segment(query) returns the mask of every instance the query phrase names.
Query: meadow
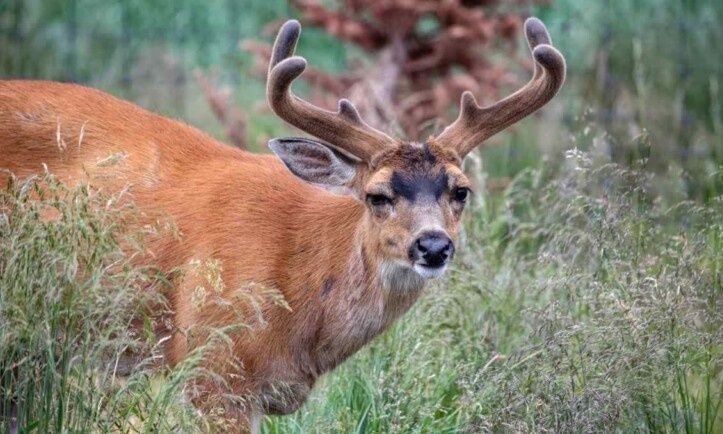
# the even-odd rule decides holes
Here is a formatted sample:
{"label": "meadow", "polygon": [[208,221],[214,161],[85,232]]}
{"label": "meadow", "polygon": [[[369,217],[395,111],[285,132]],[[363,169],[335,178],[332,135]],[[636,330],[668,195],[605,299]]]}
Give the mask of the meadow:
{"label": "meadow", "polygon": [[[266,418],[263,433],[400,433],[557,432],[719,433],[723,431],[723,139],[719,84],[723,79],[720,4],[695,0],[620,2],[561,0],[528,9],[544,19],[569,64],[569,81],[556,102],[468,158],[464,165],[477,183],[452,271],[432,286],[404,318],[320,382],[308,403],[292,416]],[[145,235],[126,231],[135,210],[118,196],[108,196],[81,186],[64,186],[49,173],[30,180],[14,180],[0,191],[0,432],[9,432],[11,415],[21,432],[218,432],[215,417],[200,417],[183,396],[190,381],[214,374],[196,366],[203,353],[225,345],[223,332],[174,370],[158,366],[160,344],[151,329],[150,313],[168,308],[154,290],[165,287],[164,275],[133,262]],[[184,0],[178,10],[141,1],[110,5],[96,0],[48,2],[0,2],[0,76],[82,80],[225,138],[188,71],[213,68],[236,89],[234,98],[240,107],[250,107],[263,99],[263,82],[247,73],[251,63],[235,48],[239,38],[260,35],[264,23],[296,13],[283,2],[247,1],[244,13],[230,10],[234,2]],[[311,30],[301,48],[320,69],[343,70],[345,46]],[[267,113],[248,109],[249,147],[260,153],[264,138],[292,133]],[[230,33],[225,16],[239,14],[238,30]],[[119,34],[103,33],[118,21]],[[147,66],[162,53],[158,68]],[[110,13],[87,13],[95,7]]]}

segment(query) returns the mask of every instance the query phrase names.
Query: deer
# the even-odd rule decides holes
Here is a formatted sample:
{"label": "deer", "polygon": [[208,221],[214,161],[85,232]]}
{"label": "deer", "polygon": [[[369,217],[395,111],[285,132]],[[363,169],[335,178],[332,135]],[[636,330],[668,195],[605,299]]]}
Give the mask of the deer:
{"label": "deer", "polygon": [[[224,144],[182,122],[166,118],[92,88],[58,82],[14,80],[0,82],[0,168],[24,178],[46,169],[68,183],[86,183],[105,190],[125,188],[148,222],[170,217],[178,229],[178,236],[162,235],[148,240],[149,260],[163,271],[185,266],[192,261],[215,259],[226,291],[249,282],[278,290],[285,304],[263,302],[263,326],[233,335],[228,348],[203,363],[223,367],[228,357],[241,362],[243,374],[222,367],[223,385],[208,385],[200,401],[229,392],[255,398],[229,406],[229,414],[242,432],[258,432],[264,415],[290,415],[302,406],[318,378],[333,369],[389,327],[414,304],[429,281],[443,276],[453,260],[463,212],[473,186],[462,170],[463,158],[487,139],[538,110],[555,96],[565,80],[566,64],[540,19],[528,18],[523,27],[534,62],[533,78],[514,94],[483,108],[469,91],[462,94],[458,118],[437,135],[419,143],[396,139],[366,124],[350,100],[340,99],[336,112],[320,108],[295,95],[289,87],[306,69],[306,59],[294,55],[302,27],[296,19],[285,22],[278,31],[269,65],[266,90],[269,107],[281,119],[314,138],[275,138],[267,143],[273,154],[255,154]],[[193,291],[203,279],[189,272],[175,279],[167,296],[173,312],[164,350],[167,365],[176,366],[199,344],[184,332],[197,325],[226,325],[233,317],[217,306],[193,306]],[[116,155],[115,165],[100,164]]]}

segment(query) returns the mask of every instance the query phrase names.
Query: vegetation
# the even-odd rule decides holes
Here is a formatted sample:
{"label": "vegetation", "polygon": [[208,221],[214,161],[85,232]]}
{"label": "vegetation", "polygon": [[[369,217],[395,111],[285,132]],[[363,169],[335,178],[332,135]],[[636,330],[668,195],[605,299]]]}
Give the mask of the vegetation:
{"label": "vegetation", "polygon": [[578,151],[570,151],[560,174],[553,175],[544,167],[524,171],[514,179],[497,207],[477,207],[468,220],[465,244],[450,280],[431,290],[398,325],[327,378],[307,407],[292,418],[271,420],[265,432],[612,432],[664,432],[715,433],[721,428],[722,303],[723,230],[720,198],[708,207],[685,201],[669,205],[650,194],[656,179],[644,170],[631,170]]}
{"label": "vegetation", "polygon": [[[14,180],[0,192],[0,370],[0,432],[8,432],[14,424],[22,432],[169,432],[179,429],[190,433],[198,425],[189,406],[181,399],[185,381],[203,374],[194,367],[197,356],[160,379],[157,364],[160,343],[153,334],[148,308],[162,311],[164,305],[157,293],[164,281],[153,271],[136,265],[132,261],[138,236],[129,237],[123,228],[134,212],[119,197],[105,197],[82,186],[70,190],[51,175],[18,182]],[[133,321],[143,326],[130,329]]]}
{"label": "vegetation", "polygon": [[[703,0],[557,0],[545,6],[526,6],[526,1],[502,2],[500,8],[535,14],[547,23],[556,44],[568,59],[568,81],[554,106],[545,111],[543,140],[506,135],[495,140],[497,150],[484,156],[493,159],[488,169],[493,176],[512,176],[544,155],[557,160],[568,144],[567,131],[581,127],[579,119],[586,110],[608,132],[603,144],[613,160],[624,165],[641,156],[636,142],[630,139],[644,133],[653,138],[657,148],[650,156],[650,170],[682,179],[690,196],[704,201],[723,193],[720,168],[723,163],[723,115],[721,100],[723,46],[714,42],[722,39],[723,3]],[[197,68],[217,74],[219,83],[227,83],[234,91],[234,102],[248,114],[248,144],[251,149],[265,150],[265,140],[289,131],[263,108],[263,81],[251,74],[253,55],[239,49],[239,40],[272,38],[264,29],[269,22],[299,15],[290,2],[257,0],[182,0],[162,4],[149,0],[104,1],[100,0],[0,0],[0,77],[42,78],[81,81],[129,98],[153,110],[179,117],[225,139],[224,128],[214,117],[192,72]],[[351,45],[345,45],[319,29],[307,25],[298,50],[320,71],[339,72],[362,54]],[[506,64],[510,55],[490,56]],[[434,28],[434,20],[422,20],[420,25]],[[526,80],[528,72],[520,72],[519,82]],[[520,48],[520,59],[528,55]]]}
{"label": "vegetation", "polygon": [[[292,417],[270,419],[264,432],[599,432],[613,426],[624,432],[715,433],[721,422],[723,303],[721,269],[723,262],[723,202],[719,199],[706,206],[687,201],[669,204],[650,193],[656,178],[642,170],[625,169],[589,154],[571,150],[561,171],[555,175],[545,167],[523,171],[498,199],[484,196],[472,208],[458,265],[447,282],[432,289],[398,325],[322,381],[308,405]],[[119,215],[104,198],[82,188],[69,191],[49,177],[12,186],[2,194],[0,337],[4,417],[17,407],[20,426],[47,431],[193,432],[213,422],[198,420],[182,398],[184,382],[205,374],[193,368],[194,361],[164,373],[153,370],[153,334],[129,335],[129,322],[138,319],[138,307],[150,303],[148,284],[160,284],[151,271],[133,267],[118,247]],[[130,349],[151,351],[123,380],[116,374],[120,360]],[[482,205],[499,200],[497,207]]]}
{"label": "vegetation", "polygon": [[617,162],[627,164],[641,156],[637,143],[628,138],[642,134],[651,135],[656,149],[650,153],[650,170],[678,177],[674,172],[686,171],[684,183],[689,197],[708,200],[723,193],[723,181],[720,170],[723,160],[723,118],[721,114],[721,85],[723,78],[723,65],[715,60],[723,54],[709,42],[723,36],[723,3],[696,0],[594,1],[557,0],[553,7],[540,12],[540,17],[550,24],[556,43],[568,59],[570,81],[566,95],[569,103],[577,108],[569,113],[579,116],[586,108],[592,108],[598,123],[605,127],[610,156]]}
{"label": "vegetation", "polygon": [[[491,140],[489,146],[467,159],[468,171],[478,181],[455,266],[447,280],[434,286],[398,324],[321,381],[307,405],[293,416],[268,418],[264,433],[309,432],[608,432],[718,433],[723,425],[723,135],[720,102],[723,3],[692,0],[558,1],[534,10],[546,23],[569,64],[569,80],[559,98],[539,116]],[[6,432],[13,411],[25,432],[212,432],[214,421],[198,417],[183,396],[188,381],[209,375],[194,366],[202,352],[172,370],[154,366],[160,346],[147,311],[164,307],[154,290],[164,288],[161,276],[135,263],[144,235],[126,233],[134,211],[118,197],[106,197],[84,187],[67,188],[50,176],[15,182],[0,193],[0,432]],[[80,80],[132,99],[152,109],[183,118],[222,137],[224,130],[212,115],[191,72],[195,68],[217,71],[217,80],[233,87],[236,105],[245,108],[251,148],[267,137],[290,134],[280,122],[256,106],[263,98],[263,83],[250,75],[251,57],[238,50],[239,39],[262,38],[265,23],[297,13],[284,2],[183,0],[165,6],[146,0],[120,2],[0,0],[0,76]],[[341,72],[354,52],[321,31],[305,30],[300,49],[318,69]],[[144,324],[139,335],[129,332],[131,323]]]}

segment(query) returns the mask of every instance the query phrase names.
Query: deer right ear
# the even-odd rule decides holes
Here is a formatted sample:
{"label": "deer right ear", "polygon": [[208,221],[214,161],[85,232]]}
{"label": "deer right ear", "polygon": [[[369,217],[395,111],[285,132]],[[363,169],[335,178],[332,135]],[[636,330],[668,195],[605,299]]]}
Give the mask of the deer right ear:
{"label": "deer right ear", "polygon": [[356,162],[350,157],[336,150],[324,143],[304,138],[282,138],[269,140],[268,146],[284,163],[291,172],[302,180],[336,193],[340,193],[340,187],[347,187],[356,174]]}

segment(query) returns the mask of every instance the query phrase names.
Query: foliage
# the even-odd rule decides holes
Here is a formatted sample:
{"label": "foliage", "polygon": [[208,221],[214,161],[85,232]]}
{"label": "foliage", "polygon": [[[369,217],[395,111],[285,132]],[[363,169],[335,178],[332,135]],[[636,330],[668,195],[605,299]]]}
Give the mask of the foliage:
{"label": "foliage", "polygon": [[[598,432],[614,428],[621,431],[715,433],[721,423],[723,300],[723,229],[721,197],[704,206],[687,201],[671,204],[654,194],[657,178],[648,171],[624,169],[601,156],[572,150],[559,174],[545,166],[521,172],[497,201],[487,196],[471,210],[458,263],[447,282],[433,287],[401,322],[322,381],[307,405],[291,417],[269,418],[264,432]],[[193,432],[219,429],[217,413],[199,417],[183,398],[188,384],[209,374],[194,367],[203,354],[197,353],[179,367],[165,370],[155,367],[156,341],[147,325],[145,333],[133,333],[131,323],[151,324],[140,307],[157,303],[149,286],[159,285],[152,270],[136,267],[120,247],[125,211],[118,201],[80,187],[70,190],[48,177],[13,185],[1,195],[0,246],[0,360],[2,425],[16,412],[20,426],[47,432]],[[149,354],[126,365],[130,376],[122,379],[115,370],[130,349]]]}
{"label": "foliage", "polygon": [[[628,138],[646,134],[657,144],[650,156],[650,169],[682,179],[689,196],[704,201],[723,193],[723,126],[720,91],[723,75],[721,44],[721,3],[701,0],[626,0],[622,1],[558,0],[534,7],[534,13],[546,21],[556,44],[567,57],[569,73],[564,90],[536,121],[523,121],[523,127],[491,140],[497,148],[486,153],[492,176],[512,176],[545,155],[556,159],[567,143],[567,131],[576,127],[587,110],[607,129],[607,152],[616,163],[626,164],[640,157],[638,146]],[[238,135],[239,128],[228,129],[216,120],[192,72],[196,67],[213,72],[222,83],[235,90],[226,103],[240,107],[246,115],[246,144],[250,149],[264,149],[266,139],[290,132],[265,109],[263,81],[251,76],[252,56],[238,49],[239,40],[271,38],[266,23],[297,16],[298,10],[286,1],[185,0],[169,3],[138,0],[111,2],[99,0],[0,0],[0,78],[15,77],[73,80],[97,86],[135,101],[151,109],[182,118],[221,137]],[[353,58],[364,59],[363,52],[319,30],[308,26],[299,46],[311,65],[332,75],[344,73]],[[510,55],[501,56],[493,42],[481,53],[496,69]],[[500,2],[499,11],[526,11],[516,2]],[[420,32],[435,28],[436,18],[419,20]],[[513,84],[481,96],[488,98],[514,90]],[[339,3],[329,0],[321,4],[334,11]],[[521,37],[517,36],[520,56],[526,59]],[[522,72],[515,81],[524,82],[528,73]],[[379,59],[371,58],[362,63],[376,64]]]}
{"label": "foliage", "polygon": [[[509,56],[516,48],[515,40],[521,28],[521,6],[508,4],[503,7],[495,0],[471,1],[434,1],[380,0],[372,1],[342,0],[331,6],[315,0],[298,0],[293,2],[301,15],[302,22],[311,28],[318,27],[336,39],[352,44],[363,51],[365,56],[350,63],[348,70],[340,74],[331,74],[311,66],[302,77],[310,85],[312,97],[320,106],[335,107],[339,95],[347,96],[355,104],[366,121],[382,129],[398,128],[402,136],[411,140],[419,140],[425,131],[451,121],[449,114],[457,108],[462,92],[470,90],[485,102],[499,96],[499,89],[517,81],[507,66],[490,60],[490,53],[502,50]],[[264,78],[271,52],[271,46],[248,40],[243,46],[256,55],[256,73]],[[371,65],[365,65],[364,58],[371,58]]]}
{"label": "foliage", "polygon": [[609,153],[616,163],[626,164],[641,156],[638,147],[627,138],[643,133],[650,136],[656,146],[650,154],[650,168],[659,173],[684,171],[687,193],[703,201],[723,193],[723,179],[720,175],[723,164],[723,119],[721,109],[721,84],[723,80],[723,67],[718,60],[723,56],[723,47],[710,43],[723,37],[723,3],[700,0],[624,0],[620,1],[574,0],[557,0],[551,7],[539,9],[539,16],[549,24],[556,43],[567,57],[570,79],[563,94],[574,109],[570,113],[577,116],[587,107],[592,108],[596,119],[608,133]]}
{"label": "foliage", "polygon": [[[264,432],[721,432],[723,266],[723,125],[720,108],[722,3],[698,0],[557,1],[535,8],[568,61],[568,81],[560,96],[541,115],[490,141],[482,151],[482,164],[468,169],[480,179],[475,206],[468,213],[463,245],[449,280],[432,289],[400,323],[321,381],[308,404],[292,417],[271,418],[265,423]],[[7,431],[12,411],[22,426],[39,432],[197,432],[215,430],[215,416],[201,417],[184,401],[188,382],[210,375],[195,366],[202,352],[175,369],[156,369],[157,338],[151,335],[151,321],[138,306],[159,306],[152,292],[163,284],[155,273],[132,263],[140,241],[122,234],[131,212],[115,197],[105,197],[82,187],[68,189],[50,177],[19,182],[0,193],[0,431]],[[250,77],[251,58],[238,50],[238,40],[272,36],[262,30],[267,22],[295,16],[287,1],[0,0],[0,76],[83,81],[134,100],[151,109],[178,116],[221,136],[226,132],[203,102],[203,92],[190,73],[195,67],[217,73],[218,80],[235,89],[233,100],[222,93],[220,102],[243,107],[250,147],[266,138],[290,132],[280,122],[257,108],[263,105],[263,81]],[[299,50],[319,69],[344,74],[349,57],[365,57],[319,29],[306,28]],[[117,376],[114,360],[134,349],[142,355],[126,366],[131,376]],[[128,326],[140,322],[143,334]],[[473,153],[467,163],[480,163]]]}
{"label": "foliage", "polygon": [[721,197],[706,207],[686,201],[668,206],[650,192],[656,178],[646,171],[629,170],[579,151],[570,151],[563,171],[557,176],[545,167],[527,170],[518,175],[506,190],[501,204],[493,209],[477,209],[467,226],[466,244],[449,281],[432,290],[396,327],[325,379],[307,407],[292,418],[270,419],[266,433],[305,432],[662,432],[715,433],[721,428],[723,300]]}
{"label": "foliage", "polygon": [[150,309],[160,312],[165,308],[157,291],[164,283],[154,271],[134,264],[132,253],[139,237],[126,238],[124,228],[134,212],[118,196],[106,197],[83,186],[68,189],[54,177],[48,175],[19,182],[13,179],[0,193],[0,431],[7,432],[12,426],[24,432],[168,432],[197,425],[193,411],[180,398],[185,382],[201,374],[195,367],[198,354],[168,373],[161,384],[155,377],[159,362],[159,342],[154,335]]}

